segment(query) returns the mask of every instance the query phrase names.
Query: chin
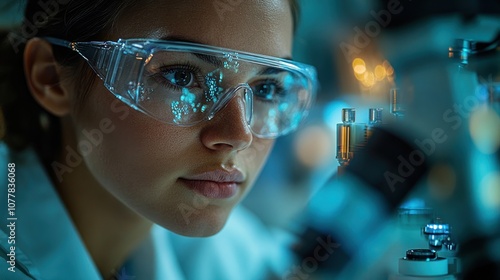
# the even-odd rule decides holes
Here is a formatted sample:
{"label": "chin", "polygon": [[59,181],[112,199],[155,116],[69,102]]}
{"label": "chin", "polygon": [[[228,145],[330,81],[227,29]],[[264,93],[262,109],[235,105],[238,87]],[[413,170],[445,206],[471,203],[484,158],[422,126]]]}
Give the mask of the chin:
{"label": "chin", "polygon": [[231,209],[227,209],[214,206],[210,206],[202,210],[194,209],[193,212],[189,212],[177,213],[179,214],[174,221],[163,223],[157,223],[161,226],[177,234],[190,237],[207,237],[215,235],[222,230],[228,219]]}

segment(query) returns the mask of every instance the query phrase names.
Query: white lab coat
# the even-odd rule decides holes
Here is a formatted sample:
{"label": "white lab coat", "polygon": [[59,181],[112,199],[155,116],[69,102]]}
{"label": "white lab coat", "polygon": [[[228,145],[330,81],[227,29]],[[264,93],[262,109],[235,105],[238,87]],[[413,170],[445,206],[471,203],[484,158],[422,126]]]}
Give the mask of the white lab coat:
{"label": "white lab coat", "polygon": [[[5,144],[0,143],[0,236],[0,256],[6,260],[0,260],[0,279],[102,279],[94,263],[84,245],[62,202],[59,198],[33,150],[28,149],[13,158]],[[293,260],[287,249],[286,238],[277,238],[252,215],[239,206],[233,213],[225,227],[219,234],[209,238],[188,238],[174,234],[158,226],[153,227],[148,238],[117,273],[116,279],[150,280],[159,279],[187,280],[191,279],[202,280],[247,279],[251,280],[277,278],[282,276],[291,266]],[[10,161],[16,164],[15,220],[8,220],[7,201],[7,165]],[[10,246],[15,245],[15,272],[9,271]],[[9,237],[13,234],[7,226],[10,222],[15,222],[15,244],[9,244]]]}

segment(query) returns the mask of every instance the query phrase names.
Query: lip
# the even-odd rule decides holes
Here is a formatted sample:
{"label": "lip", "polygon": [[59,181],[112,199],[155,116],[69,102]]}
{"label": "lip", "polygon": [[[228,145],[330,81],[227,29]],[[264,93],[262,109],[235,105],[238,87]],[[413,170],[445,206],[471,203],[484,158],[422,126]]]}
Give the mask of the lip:
{"label": "lip", "polygon": [[219,170],[210,171],[182,177],[180,179],[188,188],[208,198],[219,199],[226,199],[235,196],[245,179],[243,173],[236,169],[231,171]]}

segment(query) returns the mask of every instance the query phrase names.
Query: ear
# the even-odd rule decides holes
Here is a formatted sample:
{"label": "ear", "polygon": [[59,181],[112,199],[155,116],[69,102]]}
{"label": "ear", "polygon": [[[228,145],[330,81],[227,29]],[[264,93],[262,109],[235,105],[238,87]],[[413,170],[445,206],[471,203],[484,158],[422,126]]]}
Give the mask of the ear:
{"label": "ear", "polygon": [[51,113],[57,116],[64,116],[70,112],[70,98],[69,94],[61,84],[61,80],[60,67],[54,58],[51,45],[46,41],[39,38],[32,38],[27,42],[24,53],[24,68],[29,89],[36,101],[44,108]]}

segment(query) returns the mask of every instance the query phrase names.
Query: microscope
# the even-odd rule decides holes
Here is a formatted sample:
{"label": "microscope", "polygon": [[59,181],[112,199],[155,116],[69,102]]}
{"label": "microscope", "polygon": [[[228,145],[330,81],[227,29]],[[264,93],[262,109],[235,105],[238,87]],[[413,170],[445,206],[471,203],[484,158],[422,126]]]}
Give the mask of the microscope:
{"label": "microscope", "polygon": [[500,271],[500,148],[500,1],[463,1],[459,3],[450,0],[437,3],[429,1],[401,2],[403,9],[398,15],[392,15],[391,22],[376,40],[385,58],[390,61],[396,72],[395,86],[387,93],[388,111],[377,107],[370,108],[365,121],[357,122],[356,108],[342,108],[341,120],[337,125],[337,150],[338,172],[309,203],[323,206],[321,211],[311,211],[297,252],[302,261],[312,257],[320,239],[339,245],[322,261],[315,259],[317,279],[500,279]]}

